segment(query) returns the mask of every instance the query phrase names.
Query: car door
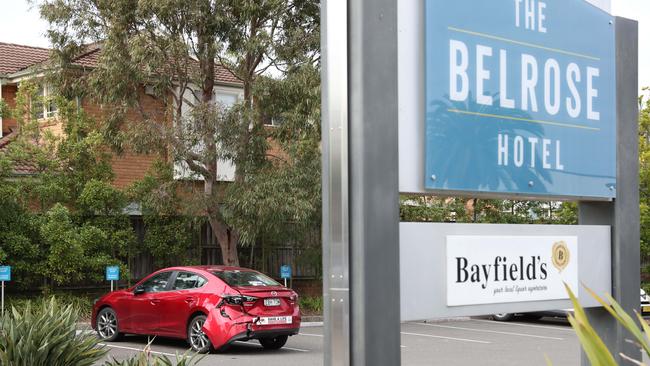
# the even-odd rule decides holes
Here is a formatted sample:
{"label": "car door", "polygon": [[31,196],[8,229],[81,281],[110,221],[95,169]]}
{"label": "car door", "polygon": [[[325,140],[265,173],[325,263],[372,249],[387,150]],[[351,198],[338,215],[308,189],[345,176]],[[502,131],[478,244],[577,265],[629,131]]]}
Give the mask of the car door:
{"label": "car door", "polygon": [[159,334],[164,335],[182,338],[186,337],[186,329],[188,320],[191,314],[196,310],[203,286],[207,284],[207,279],[196,273],[189,271],[178,271],[173,279],[170,290],[159,295],[160,302],[158,306],[160,317],[160,321]]}
{"label": "car door", "polygon": [[[168,290],[173,271],[164,271],[156,274],[137,286],[135,287],[134,295],[131,300],[130,313],[130,323],[132,328],[135,333],[146,334],[157,334],[159,329],[159,307],[161,294]],[[139,294],[138,289],[145,290]]]}

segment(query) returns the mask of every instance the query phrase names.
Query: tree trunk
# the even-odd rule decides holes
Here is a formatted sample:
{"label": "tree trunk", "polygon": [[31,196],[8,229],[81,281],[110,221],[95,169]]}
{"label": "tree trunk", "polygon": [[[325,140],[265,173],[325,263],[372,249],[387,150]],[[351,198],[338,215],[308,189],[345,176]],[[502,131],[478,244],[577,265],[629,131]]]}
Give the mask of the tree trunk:
{"label": "tree trunk", "polygon": [[221,249],[223,264],[229,266],[239,266],[239,261],[237,249],[239,241],[239,234],[234,230],[228,227],[218,219],[214,218],[210,218],[210,224]]}

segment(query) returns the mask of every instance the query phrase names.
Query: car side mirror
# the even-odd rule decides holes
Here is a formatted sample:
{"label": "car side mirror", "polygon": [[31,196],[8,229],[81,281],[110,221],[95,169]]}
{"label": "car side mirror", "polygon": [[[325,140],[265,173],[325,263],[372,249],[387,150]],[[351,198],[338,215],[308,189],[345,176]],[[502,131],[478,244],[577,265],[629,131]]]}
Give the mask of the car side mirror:
{"label": "car side mirror", "polygon": [[142,286],[138,286],[133,290],[134,295],[137,295],[145,293],[145,288]]}

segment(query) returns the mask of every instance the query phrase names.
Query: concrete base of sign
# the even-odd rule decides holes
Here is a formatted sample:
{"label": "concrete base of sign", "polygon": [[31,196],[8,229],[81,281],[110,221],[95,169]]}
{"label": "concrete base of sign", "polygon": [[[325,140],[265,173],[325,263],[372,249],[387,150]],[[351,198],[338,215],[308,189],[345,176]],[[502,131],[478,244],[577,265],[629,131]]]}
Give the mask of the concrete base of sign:
{"label": "concrete base of sign", "polygon": [[[553,300],[447,307],[446,291],[448,279],[447,272],[446,246],[447,236],[453,235],[476,236],[576,236],[578,243],[578,256],[571,259],[578,261],[578,281],[585,284],[600,294],[611,293],[611,235],[609,226],[583,225],[578,226],[564,225],[521,225],[475,224],[419,223],[400,223],[400,259],[401,317],[402,321],[410,321],[444,317],[469,316],[502,313],[514,313],[573,308],[569,300]],[[584,288],[576,289],[581,303],[586,307],[598,306],[597,301],[590,297]],[[509,253],[492,253],[496,256]],[[484,248],[488,253],[491,248]]]}

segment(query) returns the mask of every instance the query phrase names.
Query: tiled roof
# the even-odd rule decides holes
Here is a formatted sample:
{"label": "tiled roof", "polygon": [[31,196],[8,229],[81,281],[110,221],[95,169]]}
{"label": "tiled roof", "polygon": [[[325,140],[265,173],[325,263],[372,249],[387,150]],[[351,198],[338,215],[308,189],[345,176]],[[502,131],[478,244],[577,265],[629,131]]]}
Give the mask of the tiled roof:
{"label": "tiled roof", "polygon": [[[87,67],[91,68],[96,67],[98,62],[101,55],[101,47],[94,45],[89,48],[89,51],[83,53],[79,56],[73,60],[73,64],[83,67]],[[215,79],[217,83],[241,84],[241,80],[239,79],[223,66],[216,64],[215,67]],[[198,69],[198,62],[196,62],[196,66]]]}
{"label": "tiled roof", "polygon": [[17,72],[37,63],[43,62],[49,58],[51,51],[50,49],[27,46],[0,42],[0,75],[5,75]]}
{"label": "tiled roof", "polygon": [[[6,75],[14,73],[43,62],[49,59],[51,54],[51,50],[46,48],[41,48],[0,42],[0,75]],[[73,64],[83,67],[91,68],[96,67],[101,55],[101,47],[96,44],[88,45],[88,51],[83,53],[73,60]],[[240,80],[228,70],[222,66],[217,64],[215,68],[215,79],[217,83],[242,84]]]}
{"label": "tiled roof", "polygon": [[[12,168],[12,173],[15,175],[29,175],[36,174],[38,170],[35,164],[27,161],[13,161]],[[16,138],[17,132],[14,131],[0,138],[0,154],[3,154],[9,144]]]}

